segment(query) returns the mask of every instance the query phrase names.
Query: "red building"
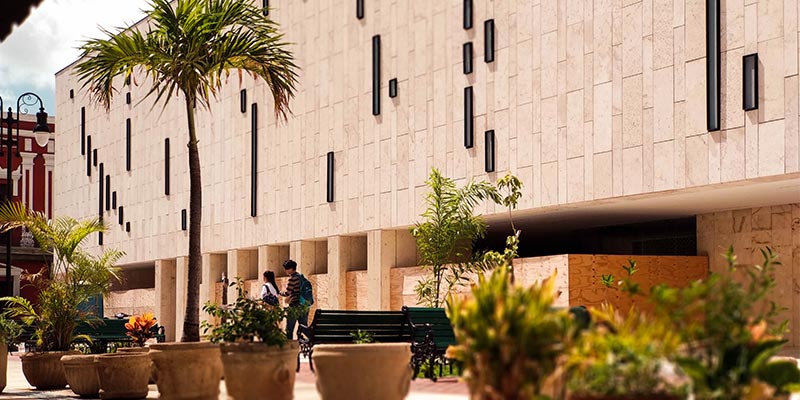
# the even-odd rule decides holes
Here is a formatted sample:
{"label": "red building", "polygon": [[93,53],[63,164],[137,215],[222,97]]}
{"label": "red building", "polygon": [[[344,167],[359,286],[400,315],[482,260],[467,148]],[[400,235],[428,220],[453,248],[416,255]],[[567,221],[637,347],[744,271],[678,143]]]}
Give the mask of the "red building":
{"label": "red building", "polygon": [[[12,176],[13,200],[21,202],[31,209],[44,212],[48,217],[52,217],[52,196],[53,168],[55,164],[54,153],[55,144],[54,139],[55,126],[53,116],[48,119],[50,131],[49,138],[43,146],[38,143],[32,131],[36,121],[35,114],[19,116],[19,148],[12,151]],[[30,233],[18,229],[12,232],[12,261],[13,293],[32,300],[36,297],[32,287],[26,287],[26,282],[22,276],[26,273],[36,273],[51,263],[52,256],[38,248]],[[8,186],[6,169],[8,153],[4,145],[0,157],[0,200],[5,201]],[[0,242],[0,293],[5,293],[5,237]],[[7,133],[7,127],[2,123],[3,135]],[[16,135],[17,127],[13,126],[12,133]]]}

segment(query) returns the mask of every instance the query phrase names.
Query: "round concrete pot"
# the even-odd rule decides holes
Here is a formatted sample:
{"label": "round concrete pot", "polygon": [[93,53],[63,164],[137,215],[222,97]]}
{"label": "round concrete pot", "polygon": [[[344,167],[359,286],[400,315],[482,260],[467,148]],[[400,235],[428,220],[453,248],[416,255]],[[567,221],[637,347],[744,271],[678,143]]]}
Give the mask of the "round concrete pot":
{"label": "round concrete pot", "polygon": [[142,399],[148,396],[148,384],[151,373],[151,362],[147,353],[139,352],[99,354],[95,359],[100,386],[100,399]]}
{"label": "round concrete pot", "polygon": [[157,384],[161,400],[218,400],[220,382],[223,370],[220,354],[220,345],[208,342],[199,342],[195,343],[163,343],[151,345],[149,354],[156,367],[158,374]]}
{"label": "round concrete pot", "polygon": [[386,400],[402,400],[407,396],[412,372],[410,365],[411,355],[409,343],[377,343],[369,344],[316,345],[313,349],[312,358],[317,376],[317,389],[323,400],[365,400],[379,398]]}
{"label": "round concrete pot", "polygon": [[[116,349],[116,352],[121,353],[148,353],[150,349],[149,347],[121,347]],[[155,366],[151,360],[151,376],[149,380],[149,384],[155,384],[157,380],[157,370]]]}
{"label": "round concrete pot", "polygon": [[80,397],[97,397],[100,387],[94,355],[66,355],[61,357],[61,362],[65,372],[67,382],[71,390]]}
{"label": "round concrete pot", "polygon": [[270,346],[260,343],[226,343],[221,345],[221,354],[225,377],[225,382],[229,399],[236,400],[246,400],[262,398],[268,398],[272,400],[291,400],[293,397],[298,346],[295,341],[282,347]]}
{"label": "round concrete pot", "polygon": [[77,351],[51,351],[49,352],[37,352],[25,353],[20,356],[24,376],[30,385],[40,390],[61,389],[67,386],[67,381],[64,368],[60,358],[65,355],[70,355],[81,354]]}
{"label": "round concrete pot", "polygon": [[7,372],[8,352],[8,348],[6,343],[0,343],[0,393],[5,389],[7,382]]}

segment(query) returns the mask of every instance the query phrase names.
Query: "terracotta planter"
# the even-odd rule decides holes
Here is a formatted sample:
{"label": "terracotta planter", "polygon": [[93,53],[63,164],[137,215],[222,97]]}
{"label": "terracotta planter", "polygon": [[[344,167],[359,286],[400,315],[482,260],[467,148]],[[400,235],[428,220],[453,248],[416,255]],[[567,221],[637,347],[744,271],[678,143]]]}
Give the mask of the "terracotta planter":
{"label": "terracotta planter", "polygon": [[7,370],[8,352],[8,348],[6,343],[0,343],[0,393],[5,389],[7,382]]}
{"label": "terracotta planter", "polygon": [[296,342],[292,343],[283,347],[270,346],[260,343],[227,343],[221,345],[221,354],[225,377],[225,383],[229,399],[236,400],[245,400],[263,398],[265,393],[269,394],[268,398],[274,400],[293,400],[296,364],[299,348]]}
{"label": "terracotta planter", "polygon": [[218,400],[220,382],[223,370],[219,345],[208,342],[199,342],[197,343],[163,343],[151,345],[149,354],[156,367],[158,374],[157,384],[161,400],[191,399],[196,400]]}
{"label": "terracotta planter", "polygon": [[105,399],[142,399],[148,396],[148,384],[151,373],[151,363],[148,354],[141,352],[99,354],[95,359],[100,386],[100,398]]}
{"label": "terracotta planter", "polygon": [[64,367],[60,360],[62,356],[80,354],[78,351],[52,351],[50,352],[37,352],[25,353],[20,356],[24,376],[30,385],[40,390],[61,389],[67,386],[67,382]]}
{"label": "terracotta planter", "polygon": [[[148,353],[150,349],[149,347],[121,347],[116,349],[116,352],[121,353]],[[149,384],[155,384],[157,380],[157,370],[155,366],[151,360],[151,376],[149,380]]]}
{"label": "terracotta planter", "polygon": [[362,344],[320,345],[314,346],[312,358],[317,374],[317,389],[323,400],[362,400],[375,399],[377,394],[382,400],[403,400],[408,393],[412,371],[409,364],[411,359],[410,345],[406,343],[378,343],[376,344]]}
{"label": "terracotta planter", "polygon": [[96,366],[94,359],[95,355],[68,355],[60,357],[65,373],[67,382],[70,388],[73,392],[81,397],[97,397],[100,387]]}

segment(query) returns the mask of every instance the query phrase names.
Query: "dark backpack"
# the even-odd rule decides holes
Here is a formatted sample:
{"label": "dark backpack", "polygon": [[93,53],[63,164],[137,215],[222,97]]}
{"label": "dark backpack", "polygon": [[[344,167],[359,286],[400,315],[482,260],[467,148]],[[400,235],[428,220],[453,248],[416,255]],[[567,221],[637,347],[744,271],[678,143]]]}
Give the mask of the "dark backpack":
{"label": "dark backpack", "polygon": [[[265,295],[262,299],[264,302],[272,306],[276,306],[280,303],[278,297],[273,294],[268,290],[267,290]],[[265,287],[268,284],[264,284]]]}
{"label": "dark backpack", "polygon": [[299,273],[300,293],[299,299],[301,305],[306,305],[310,306],[314,304],[313,293],[313,289],[311,284],[309,280],[303,275]]}

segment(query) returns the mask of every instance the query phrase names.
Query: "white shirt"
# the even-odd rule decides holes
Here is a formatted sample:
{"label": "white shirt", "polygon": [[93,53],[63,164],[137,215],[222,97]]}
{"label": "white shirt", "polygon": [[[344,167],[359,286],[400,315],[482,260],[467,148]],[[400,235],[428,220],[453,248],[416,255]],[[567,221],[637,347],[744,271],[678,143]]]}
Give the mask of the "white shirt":
{"label": "white shirt", "polygon": [[267,293],[268,292],[277,297],[278,295],[277,291],[273,285],[269,283],[263,283],[262,286],[259,299],[263,299],[266,297]]}

